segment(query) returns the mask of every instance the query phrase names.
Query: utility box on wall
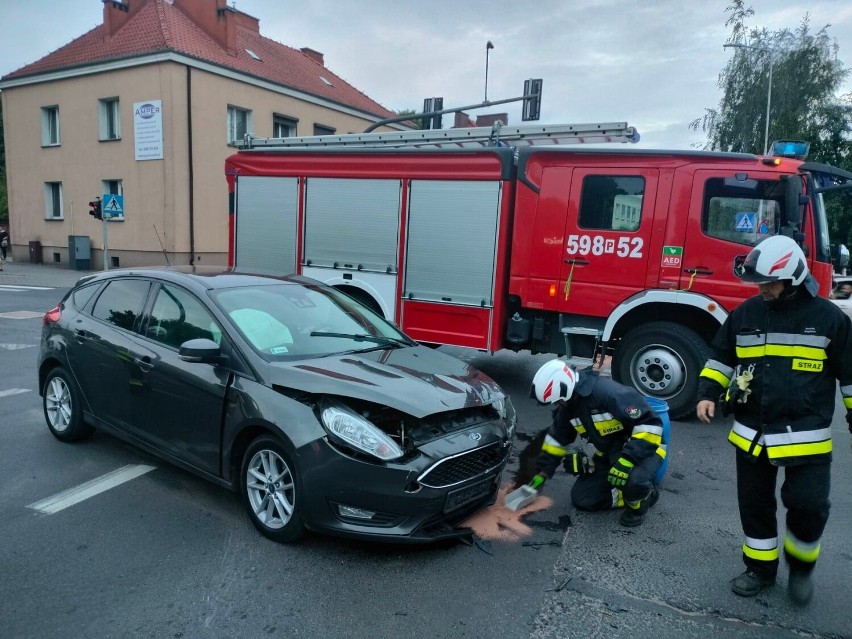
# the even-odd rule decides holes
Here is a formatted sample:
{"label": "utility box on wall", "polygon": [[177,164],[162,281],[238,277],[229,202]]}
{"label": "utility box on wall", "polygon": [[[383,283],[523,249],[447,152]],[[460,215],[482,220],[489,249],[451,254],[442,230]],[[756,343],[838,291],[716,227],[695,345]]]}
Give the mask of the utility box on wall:
{"label": "utility box on wall", "polygon": [[42,246],[40,241],[29,241],[29,262],[33,264],[42,264]]}
{"label": "utility box on wall", "polygon": [[89,236],[80,236],[68,235],[68,250],[70,267],[75,270],[91,270],[91,244]]}

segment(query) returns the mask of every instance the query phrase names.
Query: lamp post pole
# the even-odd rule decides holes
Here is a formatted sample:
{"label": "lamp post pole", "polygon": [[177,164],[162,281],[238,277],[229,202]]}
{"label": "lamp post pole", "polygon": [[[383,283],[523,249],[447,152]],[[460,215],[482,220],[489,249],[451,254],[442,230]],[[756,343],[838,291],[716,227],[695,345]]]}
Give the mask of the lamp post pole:
{"label": "lamp post pole", "polygon": [[768,154],[768,139],[769,123],[771,102],[772,78],[774,59],[774,49],[771,49],[742,44],[731,43],[723,45],[723,48],[734,48],[749,49],[769,53],[768,76],[768,83],[767,100],[765,124],[764,145],[764,155]]}
{"label": "lamp post pole", "polygon": [[485,79],[485,85],[484,102],[488,102],[487,95],[488,71],[489,54],[490,50],[494,48],[494,46],[491,41],[487,41],[486,48],[486,56]]}

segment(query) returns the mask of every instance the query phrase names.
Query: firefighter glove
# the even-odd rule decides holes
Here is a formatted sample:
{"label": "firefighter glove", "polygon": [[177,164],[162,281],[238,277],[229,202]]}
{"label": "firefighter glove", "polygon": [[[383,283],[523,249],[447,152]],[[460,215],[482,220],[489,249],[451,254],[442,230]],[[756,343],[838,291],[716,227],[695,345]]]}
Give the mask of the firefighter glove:
{"label": "firefighter glove", "polygon": [[575,476],[594,473],[595,467],[594,458],[589,456],[582,452],[577,452],[567,455],[562,461],[565,471]]}
{"label": "firefighter glove", "polygon": [[533,478],[528,485],[531,489],[537,490],[541,488],[547,479],[544,475],[538,474],[533,477]]}
{"label": "firefighter glove", "polygon": [[629,475],[634,466],[633,462],[624,457],[620,457],[612,467],[610,468],[608,476],[608,482],[613,486],[620,489],[626,485]]}

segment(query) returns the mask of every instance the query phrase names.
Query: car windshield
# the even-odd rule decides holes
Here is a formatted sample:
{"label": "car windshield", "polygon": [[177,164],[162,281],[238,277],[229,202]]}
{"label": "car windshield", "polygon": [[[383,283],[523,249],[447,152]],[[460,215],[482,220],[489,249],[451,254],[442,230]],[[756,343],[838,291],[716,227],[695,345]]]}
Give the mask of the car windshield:
{"label": "car windshield", "polygon": [[256,285],[214,290],[211,295],[233,325],[262,357],[269,360],[291,360],[318,357],[345,352],[365,351],[413,344],[410,340],[392,324],[347,296],[328,286],[294,283],[282,283],[270,285]]}

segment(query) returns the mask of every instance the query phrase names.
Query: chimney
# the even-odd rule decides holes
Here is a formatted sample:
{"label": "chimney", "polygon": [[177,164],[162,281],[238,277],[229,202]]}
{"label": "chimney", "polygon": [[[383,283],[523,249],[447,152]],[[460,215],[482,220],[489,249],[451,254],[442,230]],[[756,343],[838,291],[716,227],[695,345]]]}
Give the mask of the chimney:
{"label": "chimney", "polygon": [[234,8],[228,6],[226,0],[175,0],[175,6],[183,11],[192,21],[209,35],[221,46],[234,56],[236,52],[236,33],[237,27],[244,28],[259,34],[259,20]]}
{"label": "chimney", "polygon": [[492,126],[497,120],[501,121],[503,125],[508,125],[508,113],[498,113],[494,114],[484,114],[477,116],[476,125],[481,127],[484,126]]}
{"label": "chimney", "polygon": [[476,123],[472,121],[469,115],[463,112],[456,112],[455,115],[454,128],[460,128],[475,127]]}
{"label": "chimney", "polygon": [[129,0],[103,0],[103,23],[105,31],[105,35],[109,37],[113,36],[130,18],[130,11]]}
{"label": "chimney", "polygon": [[306,47],[300,49],[302,53],[313,60],[318,63],[322,66],[324,66],[324,54],[315,50]]}

